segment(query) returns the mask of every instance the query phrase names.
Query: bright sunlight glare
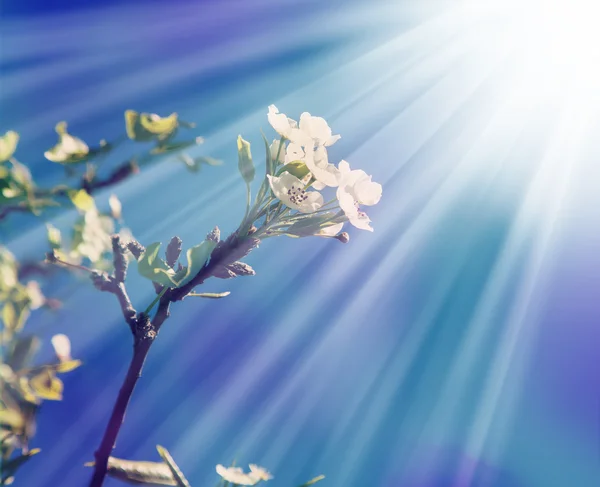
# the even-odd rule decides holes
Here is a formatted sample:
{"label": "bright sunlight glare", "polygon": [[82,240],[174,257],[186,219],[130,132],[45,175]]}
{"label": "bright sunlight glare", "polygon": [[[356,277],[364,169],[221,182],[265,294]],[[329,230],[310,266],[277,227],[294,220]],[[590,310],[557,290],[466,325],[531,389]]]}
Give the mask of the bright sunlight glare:
{"label": "bright sunlight glare", "polygon": [[[535,76],[540,84],[567,83],[575,82],[579,85],[593,86],[600,77],[600,30],[598,26],[600,19],[600,2],[590,0],[467,0],[467,9],[476,15],[480,15],[487,20],[499,20],[496,25],[500,26],[505,39],[512,39],[527,61],[530,73]],[[494,43],[504,41],[492,30],[490,34]]]}

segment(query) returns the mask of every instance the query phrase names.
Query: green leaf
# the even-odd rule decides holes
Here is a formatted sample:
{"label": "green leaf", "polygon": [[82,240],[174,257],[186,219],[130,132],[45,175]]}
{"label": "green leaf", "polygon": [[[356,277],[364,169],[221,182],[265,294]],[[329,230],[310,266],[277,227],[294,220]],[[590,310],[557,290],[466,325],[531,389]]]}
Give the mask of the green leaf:
{"label": "green leaf", "polygon": [[155,114],[142,113],[139,118],[140,125],[147,131],[156,136],[161,140],[165,140],[173,135],[179,125],[177,112],[165,117],[161,117]]}
{"label": "green leaf", "polygon": [[45,366],[42,371],[36,374],[29,379],[28,383],[34,395],[42,399],[53,400],[62,400],[63,385],[62,381],[56,377],[51,369]]}
{"label": "green leaf", "polygon": [[13,339],[12,347],[8,355],[6,362],[13,370],[18,371],[30,364],[40,347],[40,342],[39,338],[33,335],[23,336]]}
{"label": "green leaf", "polygon": [[204,240],[202,243],[187,250],[186,254],[187,260],[187,266],[183,269],[181,273],[177,273],[175,280],[178,288],[187,283],[204,267],[217,243],[212,240]]}
{"label": "green leaf", "polygon": [[174,142],[161,142],[154,148],[149,152],[153,155],[162,154],[179,151],[195,145],[198,143],[196,138],[191,140],[182,141]]}
{"label": "green leaf", "polygon": [[19,467],[20,467],[26,462],[41,451],[39,448],[35,448],[28,451],[28,452],[7,461],[3,460],[2,463],[2,469],[1,473],[2,477],[2,485],[8,485],[13,482],[8,480],[14,476]]}
{"label": "green leaf", "polygon": [[89,211],[95,208],[95,203],[93,197],[87,193],[83,188],[79,190],[72,190],[68,192],[68,196],[71,201],[76,208],[83,212]]}
{"label": "green leaf", "polygon": [[146,141],[154,139],[154,135],[148,131],[141,125],[140,121],[140,117],[137,111],[131,110],[126,110],[125,115],[126,133],[131,140],[140,141]]}
{"label": "green leaf", "polygon": [[169,267],[165,261],[158,257],[159,251],[161,246],[161,242],[156,242],[147,247],[145,252],[142,254],[138,260],[138,271],[140,275],[164,286],[170,287],[174,287],[175,281],[174,282],[175,271]]}
{"label": "green leaf", "polygon": [[170,454],[167,449],[159,445],[156,446],[159,454],[169,468],[173,476],[177,483],[176,485],[179,487],[190,487],[189,483],[175,462]]}
{"label": "green leaf", "polygon": [[221,160],[206,156],[200,156],[194,159],[200,164],[206,164],[212,166],[219,166],[223,165],[223,161]]}
{"label": "green leaf", "polygon": [[16,150],[17,145],[19,140],[19,134],[14,131],[7,131],[4,135],[0,137],[0,163],[7,161],[11,158]]}
{"label": "green leaf", "polygon": [[274,169],[274,164],[272,158],[270,146],[263,132],[262,136],[264,143],[265,147],[266,159],[265,166],[266,170],[266,174],[273,175]]}
{"label": "green leaf", "polygon": [[51,248],[56,250],[60,248],[62,243],[61,234],[60,230],[50,224],[47,224],[47,238]]}
{"label": "green leaf", "polygon": [[197,297],[207,298],[214,299],[221,299],[231,294],[228,290],[227,292],[217,293],[190,293],[186,296]]}
{"label": "green leaf", "polygon": [[10,301],[5,303],[2,312],[2,321],[4,322],[4,326],[13,333],[19,331],[22,327],[30,314],[28,303],[27,301]]}
{"label": "green leaf", "polygon": [[250,144],[249,142],[245,140],[239,135],[237,140],[238,156],[238,167],[241,174],[244,180],[249,185],[253,180],[255,176],[255,170],[252,158]]}
{"label": "green leaf", "polygon": [[[178,486],[177,482],[173,475],[171,470],[167,464],[163,462],[135,461],[109,457],[108,466],[108,475],[114,478],[135,484],[150,484],[155,485]],[[88,462],[85,466],[93,467],[96,462]]]}
{"label": "green leaf", "polygon": [[320,475],[299,486],[300,487],[308,487],[315,484],[320,481],[324,479],[325,477],[324,475]]}
{"label": "green leaf", "polygon": [[282,166],[277,173],[277,176],[279,176],[284,172],[288,172],[296,177],[301,180],[311,172],[303,161],[297,160],[299,161],[293,161],[289,163]]}

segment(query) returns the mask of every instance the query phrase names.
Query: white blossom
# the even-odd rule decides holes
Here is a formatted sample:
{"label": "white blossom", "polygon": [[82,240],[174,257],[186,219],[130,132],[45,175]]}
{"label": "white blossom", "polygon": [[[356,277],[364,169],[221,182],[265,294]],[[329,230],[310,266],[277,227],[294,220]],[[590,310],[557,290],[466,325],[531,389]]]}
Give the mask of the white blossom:
{"label": "white blossom", "polygon": [[251,474],[244,473],[243,469],[239,467],[225,467],[220,464],[216,466],[216,472],[225,480],[233,484],[242,485],[253,485],[257,483],[259,479]]}
{"label": "white blossom", "polygon": [[66,362],[72,360],[71,353],[71,344],[69,339],[66,335],[62,334],[58,334],[51,337],[51,342],[57,357],[60,362]]}
{"label": "white blossom", "polygon": [[111,235],[114,231],[114,221],[109,217],[102,215],[101,216],[95,208],[86,212],[84,216],[83,227],[81,235],[81,241],[75,250],[77,254],[88,258],[91,262],[95,262],[99,261],[104,253],[111,250],[112,246],[111,239]]}
{"label": "white blossom", "polygon": [[275,105],[270,105],[268,109],[269,111],[267,116],[269,122],[276,132],[283,137],[293,142],[304,144],[308,144],[310,140],[306,135],[299,130],[297,122],[279,111]]}
{"label": "white blossom", "polygon": [[117,220],[121,220],[122,216],[122,205],[119,199],[116,194],[111,194],[108,201],[111,212],[113,218]]}
{"label": "white blossom", "polygon": [[339,165],[340,175],[340,182],[337,191],[337,196],[340,207],[344,212],[351,224],[358,228],[370,231],[374,231],[370,225],[371,220],[360,208],[361,205],[371,206],[378,203],[382,194],[382,186],[378,183],[373,182],[370,176],[361,170],[351,170],[349,164],[345,161],[341,161]]}
{"label": "white blossom", "polygon": [[284,204],[290,208],[295,209],[302,213],[311,213],[317,210],[323,205],[324,201],[322,196],[319,192],[306,190],[305,185],[302,181],[288,172],[283,172],[280,177],[268,175],[269,184],[275,196]]}
{"label": "white blossom", "polygon": [[46,299],[41,290],[38,281],[29,281],[26,285],[27,292],[30,302],[30,308],[34,310],[39,308],[45,304]]}
{"label": "white blossom", "polygon": [[84,159],[89,153],[89,148],[85,142],[78,138],[71,135],[67,132],[67,125],[64,121],[57,124],[55,129],[59,137],[59,142],[52,148],[44,153],[44,156],[49,160],[53,162],[63,163],[76,162]]}
{"label": "white blossom", "polygon": [[313,116],[309,112],[305,112],[300,115],[299,130],[313,140],[314,145],[327,147],[332,145],[342,137],[339,135],[332,135],[332,131],[326,121],[321,117]]}
{"label": "white blossom", "polygon": [[259,481],[261,480],[265,481],[269,480],[273,478],[272,474],[264,468],[259,466],[255,464],[250,464],[249,467],[251,472],[249,475],[255,478]]}
{"label": "white blossom", "polygon": [[334,165],[329,163],[327,152],[324,146],[318,146],[314,151],[311,147],[304,148],[300,145],[295,143],[289,143],[286,152],[286,163],[298,160],[303,161],[315,179],[314,188],[319,190],[323,189],[327,186],[334,187],[338,186],[340,178],[339,170]]}

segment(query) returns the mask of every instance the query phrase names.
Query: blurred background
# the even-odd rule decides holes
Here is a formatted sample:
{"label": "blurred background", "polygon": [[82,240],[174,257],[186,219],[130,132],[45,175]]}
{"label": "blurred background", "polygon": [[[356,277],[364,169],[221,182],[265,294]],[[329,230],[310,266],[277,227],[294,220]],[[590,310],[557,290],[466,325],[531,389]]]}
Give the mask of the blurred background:
{"label": "blurred background", "polygon": [[[102,209],[113,191],[122,200],[125,222],[144,244],[182,236],[185,246],[197,243],[216,224],[225,232],[235,229],[245,210],[244,184],[237,172],[235,139],[239,133],[252,142],[255,158],[262,161],[261,128],[270,140],[276,136],[265,118],[269,103],[295,119],[304,111],[324,117],[342,138],[329,153],[365,170],[385,186],[381,203],[371,211],[374,234],[352,230],[350,244],[321,239],[269,239],[247,259],[258,275],[229,281],[207,281],[202,291],[232,291],[227,300],[187,300],[174,309],[151,353],[113,454],[129,459],[158,460],[154,444],[167,446],[194,487],[216,484],[215,464],[261,464],[274,473],[273,486],[294,486],[323,473],[323,486],[448,487],[593,487],[600,478],[600,206],[598,56],[593,2],[515,2],[332,0],[5,1],[0,20],[0,132],[15,129],[21,136],[17,158],[28,165],[40,185],[53,185],[63,178],[63,169],[43,158],[43,152],[56,143],[55,123],[66,119],[70,132],[91,143],[124,134],[124,109],[168,114],[175,111],[207,140],[194,151],[226,161],[192,175],[171,156],[96,196]],[[112,296],[96,292],[87,281],[57,276],[43,291],[63,301],[60,311],[36,311],[27,327],[47,340],[55,333],[67,333],[84,366],[66,376],[63,402],[44,402],[34,442],[43,451],[18,472],[15,485],[33,487],[83,486],[91,474],[82,464],[92,459],[129,361],[130,333]],[[47,211],[42,218],[12,217],[3,224],[2,242],[21,260],[39,259],[46,250],[45,221],[66,229],[76,213]],[[136,306],[145,306],[154,294],[150,284],[134,277],[130,286]],[[119,152],[102,164],[119,163]],[[46,358],[53,354],[46,340]]]}

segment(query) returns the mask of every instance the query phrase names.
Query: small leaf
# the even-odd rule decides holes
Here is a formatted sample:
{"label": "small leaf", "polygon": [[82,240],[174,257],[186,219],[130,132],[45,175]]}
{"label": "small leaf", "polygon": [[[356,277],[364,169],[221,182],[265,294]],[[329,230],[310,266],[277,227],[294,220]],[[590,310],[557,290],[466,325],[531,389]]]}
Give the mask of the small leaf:
{"label": "small leaf", "polygon": [[303,161],[297,160],[299,161],[293,161],[285,165],[280,168],[277,174],[279,176],[284,172],[288,172],[296,177],[301,180],[311,172]]}
{"label": "small leaf", "polygon": [[13,370],[18,371],[30,364],[40,347],[40,342],[39,338],[33,335],[22,336],[15,339],[12,344],[12,348],[9,353],[6,362]]}
{"label": "small leaf", "polygon": [[178,116],[176,112],[166,117],[161,117],[155,114],[142,113],[139,118],[139,122],[144,129],[163,140],[170,137],[178,128]]}
{"label": "small leaf", "polygon": [[[147,484],[173,486],[178,486],[177,482],[173,476],[172,472],[168,465],[162,462],[137,461],[125,460],[113,457],[109,457],[108,464],[108,475],[114,478],[136,484]],[[88,462],[85,466],[93,467],[96,462]]]}
{"label": "small leaf", "polygon": [[198,297],[214,299],[221,299],[231,294],[228,290],[227,292],[217,293],[190,293],[186,296]]}
{"label": "small leaf", "polygon": [[63,385],[62,381],[56,377],[50,368],[45,368],[40,372],[29,379],[29,384],[35,396],[43,399],[52,400],[62,400]]}
{"label": "small leaf", "polygon": [[320,475],[299,486],[300,487],[308,487],[315,484],[320,481],[324,479],[325,477],[324,475]]}
{"label": "small leaf", "polygon": [[239,135],[237,140],[238,156],[238,167],[241,174],[244,180],[249,185],[253,180],[255,176],[255,170],[251,154],[250,143],[245,140]]}
{"label": "small leaf", "polygon": [[78,138],[71,135],[67,132],[67,126],[66,122],[62,121],[55,126],[55,130],[59,137],[59,142],[53,147],[44,153],[44,155],[49,161],[65,164],[77,163],[85,160],[90,152],[89,148],[85,142]]}
{"label": "small leaf", "polygon": [[167,449],[159,445],[156,446],[156,447],[160,456],[168,466],[173,476],[177,483],[176,485],[179,487],[190,487],[189,483],[175,462],[170,454]]}
{"label": "small leaf", "polygon": [[126,133],[131,140],[140,141],[145,141],[153,139],[154,135],[142,127],[139,114],[133,110],[126,110],[125,115]]}
{"label": "small leaf", "polygon": [[177,287],[181,287],[191,280],[204,266],[217,244],[212,240],[207,239],[200,244],[191,248],[186,252],[187,262],[187,266],[181,274],[179,272],[176,278]]}
{"label": "small leaf", "polygon": [[206,164],[212,166],[219,166],[223,165],[223,161],[218,159],[206,156],[200,156],[194,159],[200,164]]}
{"label": "small leaf", "polygon": [[174,142],[162,142],[151,150],[150,154],[156,155],[179,151],[197,144],[197,139],[184,141]]}
{"label": "small leaf", "polygon": [[47,224],[47,237],[51,248],[56,250],[60,248],[62,243],[61,238],[61,233],[59,229],[50,224]]}
{"label": "small leaf", "polygon": [[140,275],[164,286],[170,287],[174,287],[174,283],[175,271],[168,266],[166,262],[159,258],[158,254],[161,246],[161,242],[156,242],[147,247],[145,251],[138,260],[138,271]]}
{"label": "small leaf", "polygon": [[2,462],[2,485],[10,485],[11,481],[7,482],[23,464],[41,451],[39,448],[35,448],[28,451],[28,452],[7,461],[3,459]]}
{"label": "small leaf", "polygon": [[272,175],[274,170],[274,165],[270,146],[264,134],[262,134],[262,136],[265,146],[266,159],[265,163],[266,173]]}
{"label": "small leaf", "polygon": [[76,369],[77,368],[81,366],[82,362],[79,360],[67,360],[59,363],[51,367],[57,372],[62,373],[66,373]]}
{"label": "small leaf", "polygon": [[68,192],[68,196],[71,201],[76,208],[83,212],[89,211],[95,208],[95,203],[93,197],[87,193],[83,188],[79,190],[72,190]]}
{"label": "small leaf", "polygon": [[19,134],[14,131],[8,131],[2,136],[0,136],[0,163],[7,161],[11,158],[16,150],[17,145],[19,140]]}

